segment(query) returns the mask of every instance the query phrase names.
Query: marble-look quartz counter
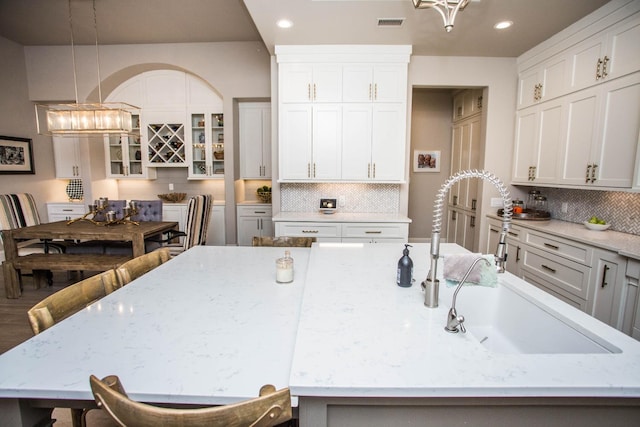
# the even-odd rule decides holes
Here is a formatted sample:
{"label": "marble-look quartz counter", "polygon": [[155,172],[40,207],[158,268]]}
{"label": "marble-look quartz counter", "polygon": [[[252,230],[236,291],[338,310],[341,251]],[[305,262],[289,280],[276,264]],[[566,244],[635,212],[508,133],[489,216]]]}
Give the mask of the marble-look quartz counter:
{"label": "marble-look quartz counter", "polygon": [[321,212],[281,212],[273,216],[273,222],[325,222],[348,223],[411,223],[411,219],[404,215],[398,214],[376,213],[352,213],[338,212],[331,214],[325,214]]}
{"label": "marble-look quartz counter", "polygon": [[[399,288],[395,283],[397,262],[402,252],[403,244],[378,244],[346,247],[314,247],[310,258],[291,374],[290,385],[292,393],[299,396],[329,396],[345,398],[371,397],[382,398],[467,397],[473,396],[492,397],[563,396],[640,397],[640,343],[612,328],[508,273],[499,275],[500,283],[509,282],[525,293],[574,322],[602,337],[622,351],[616,354],[505,354],[489,351],[469,333],[450,334],[444,330],[453,290],[441,284],[438,309],[425,308],[420,283],[427,275],[429,244],[414,244],[411,250],[416,281],[411,288]],[[464,314],[463,304],[473,304],[473,293],[464,288],[458,296],[460,314]],[[458,251],[462,248],[451,244],[442,244],[441,255]],[[475,287],[477,291],[490,292],[497,288]],[[473,318],[467,318],[467,329],[473,325]]]}
{"label": "marble-look quartz counter", "polygon": [[[616,252],[623,256],[640,260],[640,236],[611,230],[599,231],[588,230],[583,224],[581,224],[551,219],[547,221],[512,220],[512,223],[517,226],[555,235],[572,240],[604,249]],[[486,217],[502,221],[502,217],[490,214]]]}

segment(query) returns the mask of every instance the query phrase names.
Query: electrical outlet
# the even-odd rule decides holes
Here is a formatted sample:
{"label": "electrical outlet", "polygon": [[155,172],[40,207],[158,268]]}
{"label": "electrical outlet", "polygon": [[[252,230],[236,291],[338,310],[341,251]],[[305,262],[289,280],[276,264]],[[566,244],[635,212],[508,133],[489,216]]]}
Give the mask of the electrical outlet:
{"label": "electrical outlet", "polygon": [[345,196],[339,196],[338,201],[338,206],[340,207],[344,207],[345,205]]}
{"label": "electrical outlet", "polygon": [[568,211],[568,204],[567,202],[563,202],[561,205],[561,212],[563,213],[567,213]]}
{"label": "electrical outlet", "polygon": [[169,183],[169,191],[173,191],[174,189],[174,185],[173,183]]}

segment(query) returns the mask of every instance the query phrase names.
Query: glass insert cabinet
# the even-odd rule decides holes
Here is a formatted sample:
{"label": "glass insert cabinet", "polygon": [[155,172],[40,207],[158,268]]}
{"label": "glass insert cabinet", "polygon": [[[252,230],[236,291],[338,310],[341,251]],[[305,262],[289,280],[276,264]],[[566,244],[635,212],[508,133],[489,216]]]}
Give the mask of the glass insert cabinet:
{"label": "glass insert cabinet", "polygon": [[224,174],[224,115],[221,113],[214,113],[194,112],[189,115],[190,137],[191,156],[188,175],[189,179],[223,178]]}
{"label": "glass insert cabinet", "polygon": [[157,178],[155,169],[149,169],[144,165],[143,160],[144,151],[140,131],[140,117],[134,114],[132,117],[133,128],[131,134],[121,134],[105,135],[104,140],[106,156],[106,173],[108,178],[151,179]]}

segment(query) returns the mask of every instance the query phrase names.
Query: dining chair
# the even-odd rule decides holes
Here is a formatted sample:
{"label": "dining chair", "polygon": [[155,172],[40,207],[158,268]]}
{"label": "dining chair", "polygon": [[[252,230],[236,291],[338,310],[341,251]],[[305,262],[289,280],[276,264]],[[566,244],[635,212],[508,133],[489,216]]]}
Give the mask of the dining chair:
{"label": "dining chair", "polygon": [[115,271],[119,285],[123,286],[127,284],[146,273],[159,266],[171,258],[170,252],[168,248],[162,248],[138,257],[126,262],[118,267]]}
{"label": "dining chair", "polygon": [[262,246],[285,247],[311,247],[314,242],[316,241],[316,237],[264,237],[254,236],[252,242],[252,246]]}
{"label": "dining chair", "polygon": [[101,380],[91,374],[90,384],[97,406],[105,410],[110,417],[120,425],[127,427],[131,426],[142,427],[199,425],[227,427],[246,427],[250,426],[263,427],[274,426],[292,419],[292,413],[290,391],[286,388],[276,391],[274,386],[268,384],[261,387],[258,397],[237,403],[228,405],[193,409],[179,409],[155,406],[138,402],[130,399],[118,377],[114,375],[107,376]]}
{"label": "dining chair", "polygon": [[[109,270],[88,278],[64,288],[47,297],[27,311],[29,321],[35,336],[70,316],[78,312],[119,288],[120,286],[114,270]],[[73,427],[83,427],[85,423],[85,414],[90,409],[71,408],[71,421]]]}
{"label": "dining chair", "polygon": [[[155,240],[161,243],[170,250],[171,256],[175,256],[194,246],[206,244],[207,233],[213,205],[213,195],[198,195],[190,198],[187,208],[186,222],[184,231],[169,231],[164,238]],[[181,243],[173,243],[174,239],[183,238]]]}
{"label": "dining chair", "polygon": [[75,283],[64,288],[50,295],[33,306],[27,313],[34,335],[38,334],[88,306],[98,300],[114,291],[120,287],[114,270],[111,269],[104,272]]}
{"label": "dining chair", "polygon": [[133,221],[163,221],[163,204],[162,200],[158,199],[156,200],[132,200],[132,202],[135,202],[137,209],[137,213],[129,218]]}
{"label": "dining chair", "polygon": [[[0,195],[0,231],[9,230],[30,226],[37,225],[41,223],[34,196],[29,193],[21,193],[19,194],[6,194]],[[38,238],[18,243],[18,256],[23,256],[38,253],[64,253],[65,245],[49,241],[42,242]],[[33,271],[35,277],[45,275],[49,284],[52,285],[52,275],[50,271],[38,270]],[[22,272],[19,272],[20,285],[22,288]],[[2,245],[2,233],[0,233],[0,245]]]}

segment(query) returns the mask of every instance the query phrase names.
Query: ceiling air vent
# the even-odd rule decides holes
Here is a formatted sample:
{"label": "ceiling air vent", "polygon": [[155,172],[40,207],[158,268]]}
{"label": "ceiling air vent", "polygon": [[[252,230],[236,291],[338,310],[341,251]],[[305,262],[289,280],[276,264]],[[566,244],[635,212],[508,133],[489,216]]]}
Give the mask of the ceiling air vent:
{"label": "ceiling air vent", "polygon": [[378,24],[377,22],[378,27],[398,27],[402,26],[403,22],[404,22],[405,18],[378,18]]}

